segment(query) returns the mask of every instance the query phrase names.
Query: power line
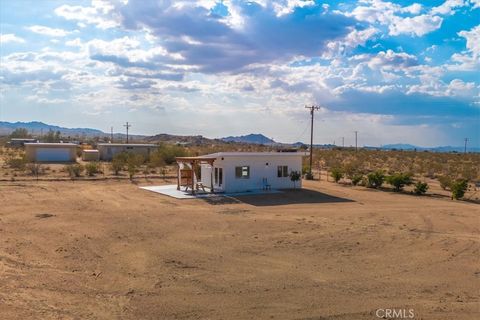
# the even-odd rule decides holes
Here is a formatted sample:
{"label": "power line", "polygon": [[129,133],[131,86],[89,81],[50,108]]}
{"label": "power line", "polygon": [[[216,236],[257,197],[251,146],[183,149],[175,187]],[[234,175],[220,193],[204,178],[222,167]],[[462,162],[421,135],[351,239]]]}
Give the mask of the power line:
{"label": "power line", "polygon": [[127,124],[123,125],[126,129],[126,142],[128,145],[129,141],[129,129],[131,126],[132,125],[128,123],[130,122],[126,122],[126,123]]}
{"label": "power line", "polygon": [[312,105],[313,106],[305,106],[305,108],[310,110],[311,120],[311,132],[310,151],[309,170],[309,176],[312,177],[312,173],[313,155],[313,133],[314,117],[314,113],[315,111],[321,109],[319,108],[321,107]]}
{"label": "power line", "polygon": [[358,131],[355,131],[355,151],[358,151],[358,147],[357,140]]}

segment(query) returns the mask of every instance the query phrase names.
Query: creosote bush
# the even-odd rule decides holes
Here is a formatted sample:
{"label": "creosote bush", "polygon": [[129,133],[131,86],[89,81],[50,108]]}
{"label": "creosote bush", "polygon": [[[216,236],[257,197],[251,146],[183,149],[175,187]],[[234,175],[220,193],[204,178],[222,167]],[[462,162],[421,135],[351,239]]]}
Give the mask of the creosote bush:
{"label": "creosote bush", "polygon": [[357,185],[362,181],[363,177],[363,175],[361,174],[354,174],[351,178],[352,185],[356,186]]}
{"label": "creosote bush", "polygon": [[372,172],[368,174],[367,173],[365,184],[368,188],[380,188],[382,185],[385,179],[385,176],[383,172],[384,171],[378,171]]}
{"label": "creosote bush", "polygon": [[451,184],[450,188],[451,188],[452,195],[451,198],[457,200],[463,198],[468,187],[468,183],[467,180],[463,179],[459,179],[461,180],[457,180]]}
{"label": "creosote bush", "polygon": [[95,174],[100,173],[99,164],[96,162],[90,162],[85,165],[85,169],[88,176],[95,176]]}
{"label": "creosote bush", "polygon": [[426,193],[429,188],[428,183],[419,181],[415,183],[414,188],[414,193],[417,195],[421,195]]}
{"label": "creosote bush", "polygon": [[331,175],[335,182],[337,183],[343,178],[344,174],[340,168],[332,168],[331,171]]}
{"label": "creosote bush", "polygon": [[297,171],[291,171],[289,175],[290,179],[294,184],[294,188],[296,188],[296,182],[300,180],[301,177],[301,173]]}
{"label": "creosote bush", "polygon": [[446,190],[450,189],[452,182],[452,178],[448,176],[442,176],[438,177],[438,180],[442,189],[445,190]]}
{"label": "creosote bush", "polygon": [[394,187],[394,191],[401,191],[406,185],[410,185],[413,183],[412,174],[410,173],[397,173],[390,175],[385,178],[385,181]]}
{"label": "creosote bush", "polygon": [[70,164],[65,166],[65,170],[69,175],[72,179],[80,177],[82,173],[84,170],[84,166],[83,166],[79,164]]}

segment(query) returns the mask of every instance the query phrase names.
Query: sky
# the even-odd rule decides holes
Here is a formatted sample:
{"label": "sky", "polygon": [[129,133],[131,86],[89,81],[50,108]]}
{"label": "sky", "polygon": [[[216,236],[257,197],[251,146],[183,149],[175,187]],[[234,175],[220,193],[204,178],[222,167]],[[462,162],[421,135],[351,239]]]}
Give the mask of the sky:
{"label": "sky", "polygon": [[345,1],[260,0],[256,1],[214,0],[184,1],[136,0],[85,1],[25,0],[0,0],[0,121],[39,121],[69,127],[88,127],[123,133],[123,124],[128,120],[132,125],[130,132],[134,134],[158,134],[204,135],[211,138],[260,132],[279,142],[309,141],[310,114],[305,106],[316,105],[314,143],[331,143],[353,145],[356,131],[360,145],[377,146],[394,143],[409,143],[422,146],[461,145],[467,136],[472,147],[480,147],[480,0],[384,1],[379,0]]}

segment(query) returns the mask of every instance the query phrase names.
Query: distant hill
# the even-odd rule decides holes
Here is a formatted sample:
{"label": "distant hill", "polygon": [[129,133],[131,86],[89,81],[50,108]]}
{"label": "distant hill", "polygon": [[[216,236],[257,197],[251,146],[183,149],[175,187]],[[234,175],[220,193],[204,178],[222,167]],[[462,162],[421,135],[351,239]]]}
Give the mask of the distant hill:
{"label": "distant hill", "polygon": [[221,138],[222,141],[229,142],[243,143],[260,144],[268,145],[269,144],[275,144],[277,143],[273,140],[267,137],[262,134],[247,134],[249,135],[236,136],[232,136]]}
{"label": "distant hill", "polygon": [[97,129],[85,128],[68,128],[52,125],[46,124],[42,122],[32,121],[34,122],[4,122],[0,121],[0,133],[5,135],[9,134],[18,128],[24,128],[28,130],[32,134],[40,134],[42,131],[45,135],[49,130],[56,131],[60,131],[61,135],[72,136],[103,136],[108,135],[102,131]]}

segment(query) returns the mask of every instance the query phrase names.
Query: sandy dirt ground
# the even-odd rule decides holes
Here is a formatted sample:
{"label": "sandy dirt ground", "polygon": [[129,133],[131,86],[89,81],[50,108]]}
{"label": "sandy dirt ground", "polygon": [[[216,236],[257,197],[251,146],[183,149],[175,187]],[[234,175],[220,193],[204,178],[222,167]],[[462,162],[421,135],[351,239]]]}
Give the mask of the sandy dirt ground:
{"label": "sandy dirt ground", "polygon": [[0,319],[377,319],[376,309],[414,309],[415,319],[480,319],[480,205],[432,197],[421,197],[315,181],[304,182],[305,189],[278,194],[232,198],[178,200],[140,189],[128,181],[109,181],[83,182],[0,183]]}

